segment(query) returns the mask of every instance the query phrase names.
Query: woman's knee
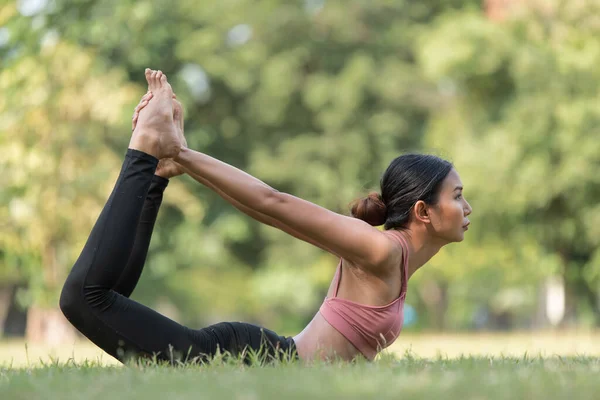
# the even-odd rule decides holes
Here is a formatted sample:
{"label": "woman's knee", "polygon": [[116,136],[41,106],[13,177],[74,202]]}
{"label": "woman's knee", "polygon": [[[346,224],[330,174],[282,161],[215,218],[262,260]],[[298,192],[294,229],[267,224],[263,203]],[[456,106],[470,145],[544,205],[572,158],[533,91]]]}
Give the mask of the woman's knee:
{"label": "woman's knee", "polygon": [[59,306],[63,314],[67,319],[71,320],[76,317],[77,314],[81,313],[83,305],[85,304],[83,296],[82,284],[73,279],[69,275],[62,289],[59,302]]}
{"label": "woman's knee", "polygon": [[106,287],[91,285],[86,285],[79,279],[69,276],[62,290],[59,305],[64,315],[69,319],[85,314],[95,310],[106,310],[110,308],[118,296],[116,292]]}

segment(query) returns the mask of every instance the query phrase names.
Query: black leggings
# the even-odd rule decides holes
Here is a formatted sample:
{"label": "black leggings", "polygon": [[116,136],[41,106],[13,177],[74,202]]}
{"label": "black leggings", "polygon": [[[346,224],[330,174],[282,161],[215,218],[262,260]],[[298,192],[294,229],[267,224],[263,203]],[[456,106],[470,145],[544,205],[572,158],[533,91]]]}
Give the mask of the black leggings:
{"label": "black leggings", "polygon": [[60,307],[65,316],[80,332],[105,351],[122,362],[132,358],[148,357],[170,362],[207,362],[218,352],[244,357],[245,361],[258,360],[263,362],[286,357],[295,357],[295,346],[292,338],[279,336],[274,332],[254,325],[243,323],[221,323],[198,330],[189,329],[147,307],[128,298],[135,288],[143,268],[156,218],[168,180],[154,175],[158,162],[156,158],[140,151],[128,149],[118,180],[63,288],[60,300]]}

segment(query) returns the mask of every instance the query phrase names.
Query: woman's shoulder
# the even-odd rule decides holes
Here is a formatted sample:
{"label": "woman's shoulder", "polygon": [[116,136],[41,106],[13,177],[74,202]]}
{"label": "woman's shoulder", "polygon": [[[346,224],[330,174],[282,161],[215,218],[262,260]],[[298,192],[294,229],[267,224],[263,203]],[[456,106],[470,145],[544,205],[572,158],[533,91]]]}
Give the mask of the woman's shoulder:
{"label": "woman's shoulder", "polygon": [[343,259],[343,265],[345,266],[357,268],[364,271],[366,273],[380,276],[383,275],[387,275],[390,273],[394,273],[402,262],[405,250],[405,246],[402,242],[403,238],[397,231],[387,230],[380,231],[381,235],[387,238],[389,242],[389,246],[385,246],[385,254],[381,254],[379,265],[360,265],[356,263],[353,263],[346,259]]}
{"label": "woman's shoulder", "polygon": [[407,247],[407,240],[400,231],[399,231],[395,229],[388,229],[390,230],[385,230],[381,232],[388,237],[395,243],[399,244],[403,249]]}

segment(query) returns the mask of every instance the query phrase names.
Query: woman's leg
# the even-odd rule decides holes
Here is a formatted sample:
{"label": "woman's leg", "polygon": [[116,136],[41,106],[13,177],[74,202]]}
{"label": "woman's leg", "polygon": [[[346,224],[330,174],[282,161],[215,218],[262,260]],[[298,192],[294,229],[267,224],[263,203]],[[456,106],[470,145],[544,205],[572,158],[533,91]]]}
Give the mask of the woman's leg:
{"label": "woman's leg", "polygon": [[159,176],[154,175],[144,202],[139,222],[137,228],[131,254],[125,267],[113,290],[126,297],[129,297],[135,288],[140,277],[145,263],[155,223],[162,201],[164,191],[168,185],[169,180]]}
{"label": "woman's leg", "polygon": [[[158,162],[158,157],[168,157],[177,140],[171,121],[163,116],[172,114],[172,91],[162,74],[147,70],[146,76],[157,101],[150,104],[145,115],[140,112],[140,129],[135,131],[115,186],[61,292],[60,307],[69,321],[94,343],[119,360],[124,360],[130,356],[155,356],[162,361],[189,360],[199,356],[202,360],[213,355],[219,349],[237,354],[243,349],[259,350],[263,340],[269,347],[285,349],[292,348],[293,344],[290,338],[282,338],[269,331],[245,324],[219,324],[199,330],[191,330],[136,302],[123,295],[131,292],[142,268],[136,263],[145,257],[147,248],[141,245],[142,252],[136,255],[134,251],[136,241],[150,240],[136,234],[140,226],[140,220]],[[140,267],[136,272],[125,274],[127,267]]]}
{"label": "woman's leg", "polygon": [[243,356],[246,362],[258,361],[262,364],[275,360],[297,360],[297,354],[296,347],[292,338],[277,335],[275,332],[252,324],[237,322],[222,322],[193,332],[194,337],[198,336],[202,340],[203,335],[209,334],[214,337],[213,348],[210,349],[210,354],[215,354],[217,350],[226,351],[235,356]]}
{"label": "woman's leg", "polygon": [[68,277],[61,294],[60,307],[68,320],[94,343],[118,359],[123,360],[129,355],[156,355],[161,359],[172,359],[171,349],[184,358],[188,351],[201,353],[196,343],[192,342],[188,329],[115,291],[132,253],[142,210],[160,157],[168,157],[175,152],[180,143],[172,118],[166,118],[172,115],[172,90],[162,73],[146,70],[146,77],[155,98],[141,114],[138,126],[134,132],[121,171],[114,188],[92,231],[84,248]]}
{"label": "woman's leg", "polygon": [[154,157],[138,151],[129,149],[113,192],[100,215],[80,256],[67,279],[61,295],[60,306],[68,320],[89,339],[121,362],[132,356],[156,356],[158,360],[177,361],[207,360],[219,350],[238,355],[247,350],[258,351],[262,349],[262,357],[267,360],[285,353],[294,353],[294,346],[291,338],[280,337],[273,332],[250,324],[232,323],[222,323],[198,330],[191,330],[136,302],[119,293],[114,289],[122,278],[124,269],[131,258],[142,209],[150,187],[157,161]]}
{"label": "woman's leg", "polygon": [[100,215],[79,258],[68,276],[61,295],[60,306],[68,320],[89,339],[110,354],[120,360],[133,354],[158,355],[159,359],[172,359],[171,349],[184,358],[189,350],[196,355],[201,351],[191,339],[189,334],[190,330],[144,306],[118,293],[113,289],[118,283],[131,256],[142,209],[152,181],[158,160],[152,156],[136,150],[128,149],[121,172],[111,195]]}

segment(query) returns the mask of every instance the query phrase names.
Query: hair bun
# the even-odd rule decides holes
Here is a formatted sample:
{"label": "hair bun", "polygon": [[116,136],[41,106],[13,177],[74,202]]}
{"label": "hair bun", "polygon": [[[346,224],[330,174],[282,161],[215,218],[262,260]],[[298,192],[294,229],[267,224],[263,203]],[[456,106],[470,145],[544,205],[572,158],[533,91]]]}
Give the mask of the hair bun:
{"label": "hair bun", "polygon": [[371,191],[367,197],[354,201],[351,207],[351,212],[353,217],[363,220],[373,226],[378,226],[383,225],[386,221],[387,209],[380,194]]}

